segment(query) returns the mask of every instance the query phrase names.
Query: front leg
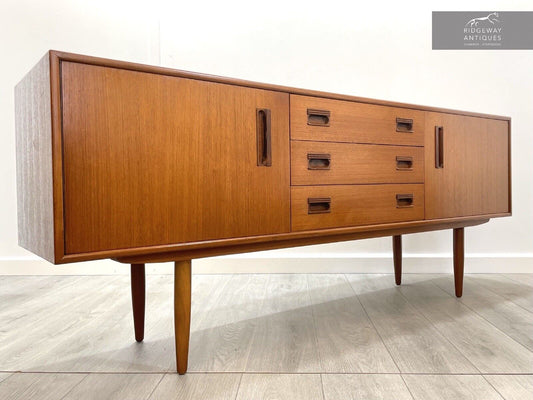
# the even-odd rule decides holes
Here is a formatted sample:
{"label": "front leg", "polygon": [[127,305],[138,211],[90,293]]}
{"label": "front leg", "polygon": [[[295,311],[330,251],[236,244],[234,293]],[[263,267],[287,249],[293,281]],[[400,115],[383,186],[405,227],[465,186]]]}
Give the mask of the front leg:
{"label": "front leg", "polygon": [[135,338],[137,342],[143,341],[144,337],[145,306],[145,264],[131,264],[131,287],[132,301],[133,315]]}
{"label": "front leg", "polygon": [[191,304],[191,260],[175,262],[174,291],[174,315],[175,337],[175,344],[177,372],[181,375],[185,374],[187,370],[190,328]]}
{"label": "front leg", "polygon": [[454,228],[453,231],[453,242],[454,264],[454,269],[455,291],[456,297],[460,298],[462,295],[463,287],[464,265],[464,228]]}
{"label": "front leg", "polygon": [[402,235],[393,236],[393,257],[394,263],[395,279],[396,285],[401,285],[402,265]]}

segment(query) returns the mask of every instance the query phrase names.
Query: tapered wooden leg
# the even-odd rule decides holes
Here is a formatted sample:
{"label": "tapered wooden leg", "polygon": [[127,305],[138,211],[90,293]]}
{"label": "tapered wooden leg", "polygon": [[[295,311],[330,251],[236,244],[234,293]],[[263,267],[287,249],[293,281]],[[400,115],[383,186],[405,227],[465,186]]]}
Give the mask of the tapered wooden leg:
{"label": "tapered wooden leg", "polygon": [[174,297],[174,315],[175,337],[175,344],[177,372],[181,375],[185,374],[187,370],[190,327],[191,301],[191,260],[175,262]]}
{"label": "tapered wooden leg", "polygon": [[395,277],[395,281],[397,285],[401,285],[402,265],[402,235],[397,235],[393,237],[393,253],[394,265]]}
{"label": "tapered wooden leg", "polygon": [[133,317],[135,334],[135,338],[137,342],[143,341],[144,337],[145,304],[145,264],[131,264],[131,287],[132,299]]}
{"label": "tapered wooden leg", "polygon": [[464,265],[464,228],[457,228],[453,230],[453,242],[454,264],[454,269],[455,291],[456,297],[460,298],[462,295],[463,287]]}

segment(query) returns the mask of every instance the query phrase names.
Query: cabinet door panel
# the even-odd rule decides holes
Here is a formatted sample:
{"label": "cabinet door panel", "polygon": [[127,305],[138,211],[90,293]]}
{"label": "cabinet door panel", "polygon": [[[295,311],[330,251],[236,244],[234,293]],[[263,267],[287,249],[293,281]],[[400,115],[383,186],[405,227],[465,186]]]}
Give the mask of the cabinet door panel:
{"label": "cabinet door panel", "polygon": [[[426,219],[505,213],[510,212],[509,193],[509,130],[508,121],[448,114],[428,112],[426,116],[426,138],[425,145],[426,155],[425,159]],[[437,126],[442,127],[443,168],[436,168],[436,135],[435,130]]]}
{"label": "cabinet door panel", "polygon": [[[168,76],[67,62],[62,62],[62,94],[65,216],[65,241],[67,253],[77,253],[286,232],[290,231],[289,146],[288,94]],[[257,108],[271,109],[272,166],[258,166]]]}

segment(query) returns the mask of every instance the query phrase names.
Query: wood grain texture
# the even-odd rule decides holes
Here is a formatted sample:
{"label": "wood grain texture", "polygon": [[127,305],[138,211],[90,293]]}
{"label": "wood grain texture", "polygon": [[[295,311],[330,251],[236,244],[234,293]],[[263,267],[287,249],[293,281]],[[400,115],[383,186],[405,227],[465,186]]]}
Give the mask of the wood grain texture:
{"label": "wood grain texture", "polygon": [[[289,180],[288,95],[280,93],[151,74],[63,62],[62,68],[63,123],[65,190],[65,236],[67,253],[78,253],[224,238],[289,232]],[[256,145],[256,108],[271,109],[272,127],[272,167],[258,167]]]}
{"label": "wood grain texture", "polygon": [[166,374],[150,397],[150,400],[195,400],[199,399],[206,400],[235,399],[241,377],[241,374],[188,374],[184,376],[173,374]]}
{"label": "wood grain texture", "polygon": [[62,400],[91,400],[95,399],[118,400],[147,400],[163,377],[163,374],[89,374],[84,380],[70,391]]}
{"label": "wood grain texture", "polygon": [[371,374],[355,375],[344,375],[326,374],[322,376],[325,400],[367,400],[371,399],[390,400],[411,400],[413,399],[400,375],[391,375],[383,374],[375,375]]}
{"label": "wood grain texture", "polygon": [[485,379],[507,400],[530,400],[533,393],[533,375],[484,375]]}
{"label": "wood grain texture", "polygon": [[54,400],[61,399],[85,378],[86,374],[46,374],[16,373],[0,383],[0,398],[3,400]]}
{"label": "wood grain texture", "polygon": [[323,400],[320,375],[316,374],[307,374],[303,375],[295,374],[286,375],[280,374],[273,375],[267,374],[256,375],[254,374],[244,374],[242,378],[236,400]]}
{"label": "wood grain texture", "polygon": [[425,400],[429,399],[436,400],[455,400],[460,399],[483,400],[502,400],[502,397],[487,382],[482,376],[476,375],[404,375],[403,378],[415,400]]}
{"label": "wood grain texture", "polygon": [[444,335],[440,333],[431,322],[408,302],[399,290],[407,286],[405,284],[397,288],[389,275],[346,275],[362,304],[402,373],[477,373],[478,369],[467,360],[464,355],[455,348]]}
{"label": "wood grain texture", "polygon": [[[424,112],[406,108],[397,108],[320,98],[291,95],[290,100],[291,112],[291,139],[302,140],[384,144],[424,146]],[[308,125],[308,109],[330,110],[329,127]],[[397,117],[413,119],[413,132],[396,132],[396,120]]]}
{"label": "wood grain texture", "polygon": [[[493,292],[485,289],[477,283],[477,276],[473,275],[467,277],[464,283],[465,291],[469,294],[461,299],[461,302],[519,343],[523,345],[531,351],[533,351],[533,325],[531,322],[533,319],[533,313],[526,310],[516,304]],[[453,283],[447,278],[434,279],[432,282],[450,294],[453,294]]]}
{"label": "wood grain texture", "polygon": [[[424,184],[392,184],[390,185],[335,185],[313,186],[297,186],[291,188],[291,222],[293,231],[298,231],[347,226],[368,225],[381,223],[424,219]],[[308,198],[331,198],[330,213],[309,214]],[[398,208],[396,194],[413,194],[413,202],[412,207]]]}
{"label": "wood grain texture", "polygon": [[[408,302],[420,312],[456,348],[482,373],[533,373],[533,353],[478,315],[474,313],[459,301],[441,289],[437,290],[433,284],[424,284],[408,285],[404,284],[399,289]],[[406,283],[410,279],[406,276]]]}
{"label": "wood grain texture", "polygon": [[[291,185],[345,184],[386,183],[424,183],[424,149],[419,147],[367,145],[342,143],[332,143],[301,141],[292,140],[291,145]],[[317,170],[309,169],[308,154],[328,154],[331,158],[329,169]],[[396,157],[411,157],[413,166],[409,169],[397,169]]]}
{"label": "wood grain texture", "polygon": [[15,88],[15,113],[16,149],[18,241],[19,245],[51,262],[55,261],[54,248],[53,180],[52,167],[52,145],[50,67],[50,55],[46,54]]}
{"label": "wood grain texture", "polygon": [[189,351],[190,322],[191,318],[191,260],[179,261],[175,262],[174,277],[174,326],[176,363],[178,374],[184,374],[187,370]]}
{"label": "wood grain texture", "polygon": [[309,294],[311,299],[316,333],[317,346],[320,357],[321,371],[327,373],[395,373],[399,371],[375,328],[357,298],[353,290],[343,275],[319,274],[321,275],[307,275]]}
{"label": "wood grain texture", "polygon": [[0,373],[0,382],[1,382],[6,379],[12,374],[10,373]]}
{"label": "wood grain texture", "polygon": [[[479,118],[436,113],[427,113],[425,135],[426,135],[425,146],[426,219],[510,212],[509,182],[509,126],[507,121],[490,120]],[[435,126],[442,126],[444,131],[444,168],[435,168]]]}

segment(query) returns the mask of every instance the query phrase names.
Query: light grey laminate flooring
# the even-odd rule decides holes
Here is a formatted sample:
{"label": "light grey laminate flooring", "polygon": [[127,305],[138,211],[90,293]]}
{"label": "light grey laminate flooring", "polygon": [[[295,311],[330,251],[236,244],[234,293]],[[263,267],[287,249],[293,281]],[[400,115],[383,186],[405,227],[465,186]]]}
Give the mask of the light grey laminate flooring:
{"label": "light grey laminate flooring", "polygon": [[299,275],[252,274],[248,275],[193,275],[191,334],[188,375],[178,376],[175,372],[172,307],[173,276],[148,274],[145,341],[137,344],[133,338],[129,276],[0,276],[0,399],[147,399],[273,399],[307,400],[382,399],[481,399],[533,400],[533,274],[499,274],[465,275],[464,298],[456,299],[453,294],[453,277],[449,275],[404,274],[402,286],[396,287],[393,274],[321,275]]}

